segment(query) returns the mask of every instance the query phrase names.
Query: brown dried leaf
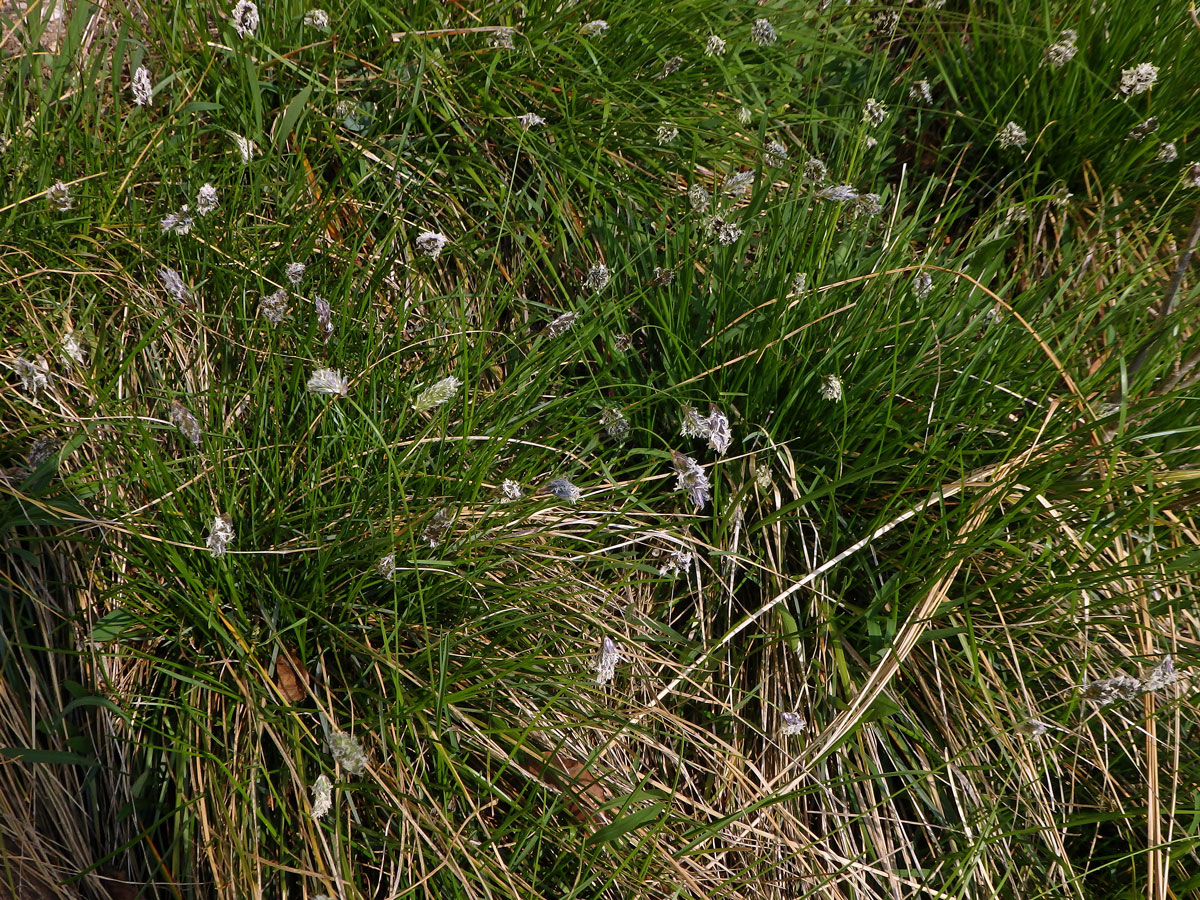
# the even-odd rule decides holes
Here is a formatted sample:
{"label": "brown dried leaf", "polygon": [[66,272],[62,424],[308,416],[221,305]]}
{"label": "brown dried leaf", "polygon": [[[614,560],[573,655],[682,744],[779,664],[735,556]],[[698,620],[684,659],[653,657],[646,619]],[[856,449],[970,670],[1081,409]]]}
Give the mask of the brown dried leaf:
{"label": "brown dried leaf", "polygon": [[282,695],[291,702],[301,702],[307,695],[307,687],[309,680],[309,674],[304,664],[291,648],[283,647],[277,658],[276,669],[277,685]]}

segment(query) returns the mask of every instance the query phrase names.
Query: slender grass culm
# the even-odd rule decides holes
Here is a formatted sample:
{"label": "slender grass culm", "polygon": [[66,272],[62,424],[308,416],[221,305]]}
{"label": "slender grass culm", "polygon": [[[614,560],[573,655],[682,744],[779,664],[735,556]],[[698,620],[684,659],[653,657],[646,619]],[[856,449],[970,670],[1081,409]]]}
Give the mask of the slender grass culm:
{"label": "slender grass culm", "polygon": [[37,2],[0,4],[0,524],[0,898],[449,900],[1042,898],[1166,900],[1200,895],[1195,497],[1200,486],[1196,267],[1200,110],[1194,79],[1200,26],[1186,4],[1162,0],[588,3],[184,3]]}

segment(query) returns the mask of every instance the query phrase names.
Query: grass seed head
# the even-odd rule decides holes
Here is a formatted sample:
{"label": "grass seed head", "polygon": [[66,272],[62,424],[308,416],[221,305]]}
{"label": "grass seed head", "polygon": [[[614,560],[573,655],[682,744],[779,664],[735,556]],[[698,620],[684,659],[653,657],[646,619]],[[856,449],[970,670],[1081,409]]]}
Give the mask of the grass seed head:
{"label": "grass seed head", "polygon": [[168,267],[163,267],[158,270],[158,277],[164,288],[176,301],[182,304],[190,304],[193,299],[193,293],[183,280],[180,274],[175,270]]}
{"label": "grass seed head", "polygon": [[1130,96],[1141,94],[1149,90],[1157,80],[1158,68],[1148,62],[1139,64],[1131,68],[1122,70],[1119,88],[1120,93]]}
{"label": "grass seed head", "polygon": [[144,66],[139,66],[132,77],[130,87],[134,103],[142,107],[148,107],[152,105],[152,84],[150,71]]}
{"label": "grass seed head", "polygon": [[285,271],[285,276],[287,280],[293,287],[298,287],[301,283],[307,268],[304,263],[294,261],[287,264]]}
{"label": "grass seed head", "polygon": [[210,532],[206,542],[206,546],[213,557],[222,557],[227,551],[227,547],[233,540],[235,536],[231,517],[225,513],[215,516],[210,527]]}
{"label": "grass seed head", "polygon": [[194,222],[187,204],[184,204],[177,213],[171,213],[164,217],[160,224],[162,233],[174,233],[181,236],[189,234]]}
{"label": "grass seed head", "polygon": [[353,736],[341,731],[332,733],[328,738],[327,743],[330,753],[338,765],[350,775],[362,775],[367,769],[367,758],[359,742]]}
{"label": "grass seed head", "polygon": [[285,289],[281,288],[269,295],[262,296],[259,301],[259,310],[265,319],[273,324],[280,324],[286,316],[288,301],[288,293]]}
{"label": "grass seed head", "polygon": [[565,477],[558,477],[546,483],[544,490],[548,493],[560,499],[573,504],[577,503],[582,498],[582,491],[575,485]]}
{"label": "grass seed head", "polygon": [[711,200],[709,193],[702,184],[696,183],[691,186],[688,190],[688,197],[690,205],[693,211],[701,213],[706,212],[709,207]]}
{"label": "grass seed head", "polygon": [[1173,142],[1161,144],[1155,156],[1155,162],[1166,163],[1170,163],[1176,161],[1178,157],[1177,145]]}
{"label": "grass seed head", "polygon": [[720,37],[716,35],[711,35],[706,39],[704,54],[708,57],[722,56],[726,49],[726,42]]}
{"label": "grass seed head", "polygon": [[603,20],[593,20],[584,24],[579,31],[580,35],[586,37],[602,37],[608,32],[609,28],[607,21]]}
{"label": "grass seed head", "polygon": [[873,98],[869,98],[865,103],[863,108],[862,121],[871,127],[877,127],[884,121],[888,113],[886,105]]}
{"label": "grass seed head", "polygon": [[312,786],[311,807],[311,815],[314,820],[319,820],[332,809],[332,786],[330,780],[325,774],[320,774]]}
{"label": "grass seed head", "polygon": [[608,267],[603,263],[598,263],[591,266],[584,277],[583,282],[583,286],[592,292],[597,293],[604,289],[609,283],[611,278],[611,273]]}
{"label": "grass seed head", "polygon": [[1009,148],[1023,149],[1027,141],[1027,135],[1023,128],[1014,122],[1010,121],[1001,128],[997,133],[997,140],[1002,149],[1011,149]]}
{"label": "grass seed head", "polygon": [[676,451],[672,451],[673,464],[677,475],[677,488],[686,492],[693,505],[699,510],[703,510],[711,498],[711,485],[703,469],[696,460]]}
{"label": "grass seed head", "polygon": [[621,657],[621,652],[617,644],[610,637],[604,636],[595,663],[595,681],[598,686],[603,686],[614,678],[616,669]]}
{"label": "grass seed head", "polygon": [[70,195],[70,190],[68,186],[60,180],[50,187],[46,192],[46,196],[49,203],[56,211],[63,212],[68,211],[74,206],[74,202]]}
{"label": "grass seed head", "polygon": [[656,138],[658,145],[666,145],[671,143],[678,137],[679,133],[678,127],[672,123],[667,121],[662,121],[657,129]]}
{"label": "grass seed head", "polygon": [[240,38],[244,39],[254,33],[259,25],[259,10],[255,3],[250,0],[239,0],[231,12],[231,24]]}
{"label": "grass seed head", "polygon": [[419,254],[435,260],[439,257],[448,242],[448,238],[440,232],[424,231],[419,234],[413,243]]}
{"label": "grass seed head", "polygon": [[320,9],[314,9],[305,13],[303,20],[303,25],[322,31],[328,31],[330,27],[330,19],[327,11]]}
{"label": "grass seed head", "polygon": [[777,34],[775,29],[771,23],[765,18],[757,18],[751,26],[750,35],[751,39],[756,43],[762,46],[766,46],[774,43],[777,39]]}
{"label": "grass seed head", "polygon": [[539,115],[529,112],[519,117],[519,121],[523,130],[528,131],[531,129],[545,124],[545,119]]}
{"label": "grass seed head", "polygon": [[306,387],[309,392],[319,394],[335,396],[347,396],[349,386],[348,381],[339,369],[319,368],[314,371],[307,382]]}
{"label": "grass seed head", "polygon": [[49,388],[49,371],[48,364],[42,356],[37,356],[32,360],[19,356],[14,364],[25,392],[35,397]]}
{"label": "grass seed head", "polygon": [[418,394],[413,403],[414,410],[418,412],[424,412],[444,404],[455,396],[462,383],[456,376],[447,376],[426,388]]}
{"label": "grass seed head", "polygon": [[836,375],[831,374],[824,377],[820,389],[820,395],[823,400],[834,402],[840,401],[843,397],[843,384],[841,379]]}
{"label": "grass seed head", "polygon": [[602,410],[600,417],[600,423],[608,437],[613,441],[622,442],[627,438],[630,430],[629,422],[622,410],[615,407],[609,407]]}
{"label": "grass seed head", "polygon": [[198,191],[195,203],[196,211],[200,216],[206,216],[218,207],[219,201],[216,188],[210,183],[205,183]]}
{"label": "grass seed head", "polygon": [[202,443],[202,432],[200,424],[195,415],[181,402],[177,399],[172,399],[170,414],[170,420],[186,439],[199,449]]}

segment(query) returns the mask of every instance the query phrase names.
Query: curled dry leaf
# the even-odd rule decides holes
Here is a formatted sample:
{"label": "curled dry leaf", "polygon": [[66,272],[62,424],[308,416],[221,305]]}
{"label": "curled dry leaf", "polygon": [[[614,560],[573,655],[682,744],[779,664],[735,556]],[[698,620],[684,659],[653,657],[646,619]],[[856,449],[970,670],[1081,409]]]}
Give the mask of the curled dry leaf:
{"label": "curled dry leaf", "polygon": [[309,674],[303,662],[294,651],[287,647],[283,647],[278,655],[276,663],[276,682],[281,694],[288,700],[292,702],[300,702],[306,698],[309,679]]}

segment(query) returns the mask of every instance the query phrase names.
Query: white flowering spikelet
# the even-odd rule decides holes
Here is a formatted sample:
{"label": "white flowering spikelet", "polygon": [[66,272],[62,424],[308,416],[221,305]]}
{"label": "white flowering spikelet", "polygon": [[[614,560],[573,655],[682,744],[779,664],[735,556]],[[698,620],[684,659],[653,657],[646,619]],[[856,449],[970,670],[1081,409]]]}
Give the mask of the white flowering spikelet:
{"label": "white flowering spikelet", "polygon": [[259,26],[259,14],[258,7],[250,0],[239,0],[231,12],[231,24],[238,35],[243,39],[253,34]]}
{"label": "white flowering spikelet", "polygon": [[135,104],[139,106],[148,107],[152,105],[152,84],[150,71],[144,66],[139,66],[131,79],[131,90]]}
{"label": "white flowering spikelet", "polygon": [[1149,135],[1157,131],[1159,124],[1157,117],[1152,116],[1132,128],[1126,135],[1126,139],[1141,142]]}
{"label": "white flowering spikelet", "polygon": [[926,271],[921,271],[914,277],[913,284],[913,293],[917,299],[922,300],[926,299],[932,291],[933,287],[933,279],[931,274]]}
{"label": "white flowering spikelet", "polygon": [[783,721],[783,734],[788,735],[798,735],[808,731],[808,724],[799,713],[793,712],[785,711],[780,714]]}
{"label": "white flowering spikelet", "polygon": [[668,286],[674,282],[676,275],[674,268],[667,268],[656,266],[653,271],[651,284],[655,286]]}
{"label": "white flowering spikelet", "polygon": [[34,396],[49,388],[49,368],[47,362],[40,355],[32,361],[24,357],[19,357],[15,363],[16,370],[22,381],[22,385],[27,394]]}
{"label": "white flowering spikelet", "polygon": [[1053,726],[1049,723],[1039,718],[1031,717],[1015,727],[1017,732],[1025,737],[1038,738],[1049,732]]}
{"label": "white flowering spikelet", "polygon": [[63,212],[68,211],[73,207],[74,203],[70,195],[70,191],[68,186],[60,180],[50,187],[46,192],[47,199],[52,207],[58,211]]}
{"label": "white flowering spikelet", "polygon": [[1141,682],[1141,688],[1143,692],[1153,692],[1171,686],[1178,680],[1179,676],[1175,668],[1172,656],[1168,653],[1162,660]]}
{"label": "white flowering spikelet", "polygon": [[711,404],[709,415],[706,421],[708,429],[708,445],[719,457],[725,455],[732,441],[732,435],[729,420],[716,404]]}
{"label": "white flowering spikelet", "polygon": [[596,659],[595,668],[595,681],[598,686],[602,686],[612,680],[615,675],[616,668],[621,658],[621,651],[617,644],[606,635],[602,640],[600,649]]}
{"label": "white flowering spikelet", "polygon": [[498,489],[502,503],[509,503],[524,497],[524,493],[519,483],[512,479],[505,479],[501,484]]}
{"label": "white flowering spikelet", "polygon": [[705,56],[712,57],[723,55],[726,49],[726,42],[720,37],[716,35],[710,35],[707,39],[705,45]]}
{"label": "white flowering spikelet", "polygon": [[793,293],[799,293],[803,292],[807,289],[808,279],[808,274],[804,272],[798,272],[793,275],[790,284],[790,291]]}
{"label": "white flowering spikelet", "polygon": [[802,170],[803,179],[807,182],[822,183],[827,179],[828,173],[826,165],[819,159],[814,157],[806,161]]}
{"label": "white flowering spikelet", "polygon": [[1099,681],[1088,683],[1083,686],[1082,696],[1087,700],[1101,707],[1109,705],[1119,700],[1124,701],[1135,699],[1142,691],[1142,684],[1137,678],[1124,674],[1120,674]]}
{"label": "white flowering spikelet", "polygon": [[763,152],[763,156],[764,164],[769,167],[780,168],[786,165],[788,158],[788,148],[781,142],[774,140],[767,142]]}
{"label": "white flowering spikelet", "polygon": [[260,297],[259,304],[259,311],[268,321],[274,324],[279,324],[285,317],[287,309],[288,292],[281,288],[271,294]]}
{"label": "white flowering spikelet", "polygon": [[577,502],[582,496],[582,491],[575,485],[565,477],[558,477],[548,482],[545,486],[545,491],[560,499],[573,504]]}
{"label": "white flowering spikelet", "polygon": [[299,262],[289,262],[285,269],[285,276],[289,283],[296,287],[300,285],[306,271],[306,264]]}
{"label": "white flowering spikelet", "polygon": [[87,362],[87,352],[83,344],[74,331],[68,331],[61,343],[62,352],[69,361],[79,366],[85,366]]}
{"label": "white flowering spikelet", "polygon": [[304,14],[303,21],[305,26],[314,28],[323,31],[328,31],[330,26],[330,20],[327,11],[320,9],[313,9]]}
{"label": "white flowering spikelet", "polygon": [[1010,121],[997,132],[997,140],[1002,149],[1007,149],[1012,148],[1023,149],[1027,141],[1027,134],[1017,123]]}
{"label": "white flowering spikelet", "polygon": [[740,239],[743,233],[743,229],[733,223],[718,220],[715,224],[715,231],[718,243],[722,245],[727,245],[735,243]]}
{"label": "white flowering spikelet", "polygon": [[919,80],[910,85],[909,98],[914,102],[919,103],[932,104],[932,98],[931,83],[927,80]]}
{"label": "white flowering spikelet", "polygon": [[158,270],[158,276],[165,289],[179,303],[190,303],[193,297],[191,290],[184,282],[181,276],[176,270],[167,267],[163,267]]}
{"label": "white flowering spikelet", "polygon": [[843,384],[840,378],[836,375],[831,374],[824,377],[820,389],[820,394],[821,398],[827,401],[836,402],[841,400],[843,396]]}
{"label": "white flowering spikelet", "polygon": [[488,36],[486,43],[490,48],[500,50],[514,50],[516,29],[510,26],[503,26],[498,28]]}
{"label": "white flowering spikelet", "polygon": [[217,208],[219,201],[216,188],[211,183],[205,183],[198,191],[195,203],[197,215],[206,216]]}
{"label": "white flowering spikelet", "polygon": [[339,369],[323,368],[315,369],[306,384],[307,390],[312,393],[336,396],[346,396],[349,386],[348,381]]}
{"label": "white flowering spikelet", "polygon": [[658,145],[666,145],[671,143],[678,137],[679,133],[678,127],[672,123],[664,120],[657,128],[656,137]]}
{"label": "white flowering spikelet", "polygon": [[580,35],[586,37],[603,37],[610,28],[606,20],[593,20],[584,24],[579,31]]}
{"label": "white flowering spikelet", "polygon": [[435,260],[439,257],[448,242],[448,238],[440,232],[424,231],[417,236],[414,245],[419,254]]}
{"label": "white flowering spikelet", "polygon": [[757,18],[751,26],[750,37],[754,42],[764,46],[772,44],[777,40],[777,34],[771,23],[765,18]]}
{"label": "white flowering spikelet", "polygon": [[690,500],[699,510],[703,510],[711,498],[711,485],[703,469],[695,460],[676,451],[672,451],[673,462],[677,476],[677,487],[687,493]]}
{"label": "white flowering spikelet", "polygon": [[417,396],[413,403],[413,409],[417,412],[424,412],[440,406],[454,397],[462,383],[456,376],[448,376],[423,389]]}
{"label": "white flowering spikelet", "polygon": [[1174,142],[1162,144],[1156,154],[1155,159],[1156,162],[1170,163],[1176,161],[1178,157],[1178,151]]}
{"label": "white flowering spikelet", "polygon": [[880,195],[873,193],[860,194],[854,201],[850,211],[852,218],[868,217],[879,215],[882,211],[882,204]]}
{"label": "white flowering spikelet", "polygon": [[366,771],[367,763],[367,758],[359,742],[353,736],[341,731],[329,735],[327,742],[330,753],[337,764],[349,774],[354,775],[361,775]]}
{"label": "white flowering spikelet", "polygon": [[318,325],[323,335],[323,339],[327,341],[331,338],[334,332],[334,327],[332,321],[332,310],[330,305],[322,296],[314,294],[312,298],[317,315]]}
{"label": "white flowering spikelet", "polygon": [[1141,94],[1149,90],[1157,79],[1158,68],[1149,63],[1143,63],[1131,68],[1122,70],[1119,88],[1120,93],[1130,96]]}
{"label": "white flowering spikelet", "polygon": [[583,286],[595,293],[602,290],[609,284],[611,276],[609,268],[604,263],[597,263],[590,267],[583,280]]}
{"label": "white flowering spikelet", "polygon": [[882,103],[871,97],[865,102],[862,117],[862,121],[872,127],[876,127],[884,121],[888,112],[887,107]]}
{"label": "white flowering spikelet", "polygon": [[858,198],[858,192],[852,185],[831,185],[817,191],[816,196],[820,199],[832,202],[849,202]]}
{"label": "white flowering spikelet", "polygon": [[249,165],[255,155],[257,148],[254,142],[241,135],[233,134],[233,139],[243,165]]}
{"label": "white flowering spikelet", "polygon": [[692,566],[694,559],[692,552],[674,550],[669,552],[666,561],[659,569],[659,576],[668,578],[677,579],[679,575],[688,573]]}
{"label": "white flowering spikelet", "polygon": [[213,557],[221,557],[226,553],[228,545],[235,537],[231,516],[223,514],[214,517],[206,543],[207,548]]}
{"label": "white flowering spikelet", "polygon": [[600,423],[609,438],[618,442],[624,441],[628,437],[630,426],[627,418],[621,409],[610,407],[602,410],[600,417]]}
{"label": "white flowering spikelet", "polygon": [[682,56],[673,56],[664,61],[663,69],[659,74],[655,76],[655,80],[662,80],[679,70],[684,61]]}
{"label": "white flowering spikelet", "polygon": [[545,124],[545,119],[539,115],[530,112],[518,117],[518,119],[524,131],[528,131],[533,128]]}
{"label": "white flowering spikelet", "polygon": [[1183,183],[1185,187],[1194,188],[1200,188],[1200,162],[1192,162],[1185,166],[1183,176]]}
{"label": "white flowering spikelet", "polygon": [[396,555],[393,553],[383,556],[377,563],[375,568],[378,574],[386,580],[390,581],[394,579],[396,574]]}
{"label": "white flowering spikelet", "polygon": [[185,438],[197,448],[201,448],[202,440],[202,433],[200,423],[194,414],[181,402],[177,399],[172,399],[170,414],[170,420]]}
{"label": "white flowering spikelet", "polygon": [[738,120],[741,125],[748,125],[752,121],[753,115],[750,109],[743,105],[739,109],[737,115]]}
{"label": "white flowering spikelet", "polygon": [[426,541],[432,549],[437,547],[451,530],[455,520],[455,514],[451,509],[443,507],[435,512],[433,517],[422,532],[422,540]]}
{"label": "white flowering spikelet", "polygon": [[708,192],[702,184],[697,183],[692,185],[688,190],[688,197],[690,205],[693,211],[702,213],[708,210],[711,200],[711,198]]}
{"label": "white flowering spikelet", "polygon": [[1075,43],[1077,39],[1077,33],[1071,29],[1066,29],[1060,35],[1058,41],[1046,48],[1045,59],[1053,68],[1062,68],[1076,55],[1077,51]]}
{"label": "white flowering spikelet", "polygon": [[328,813],[332,807],[332,785],[326,774],[320,774],[312,786],[311,809],[311,815],[314,820],[318,820]]}
{"label": "white flowering spikelet", "polygon": [[681,408],[681,423],[680,434],[685,437],[702,437],[707,438],[711,430],[706,419],[701,415],[697,409],[689,404],[684,404]]}
{"label": "white flowering spikelet", "polygon": [[578,318],[578,314],[574,312],[567,312],[559,315],[547,325],[544,331],[545,335],[549,338],[555,338],[561,335],[570,329],[574,324]]}
{"label": "white flowering spikelet", "polygon": [[193,218],[190,213],[188,205],[184,204],[177,213],[171,213],[164,217],[160,224],[161,229],[163,233],[173,232],[178,235],[188,235],[194,223]]}
{"label": "white flowering spikelet", "polygon": [[726,195],[733,196],[739,196],[749,191],[752,185],[754,177],[754,171],[745,171],[747,172],[734,173],[727,177],[723,185],[723,191]]}

